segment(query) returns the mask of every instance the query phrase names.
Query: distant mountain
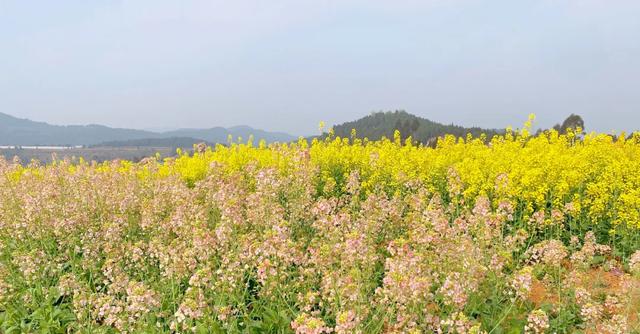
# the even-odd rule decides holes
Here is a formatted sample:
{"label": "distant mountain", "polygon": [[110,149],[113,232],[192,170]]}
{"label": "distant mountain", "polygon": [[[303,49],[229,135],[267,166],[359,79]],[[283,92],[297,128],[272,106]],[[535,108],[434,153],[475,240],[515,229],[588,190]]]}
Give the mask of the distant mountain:
{"label": "distant mountain", "polygon": [[459,137],[464,137],[469,133],[476,137],[483,133],[490,137],[503,132],[495,129],[485,129],[477,127],[472,127],[468,128],[451,124],[447,125],[439,123],[410,114],[404,111],[396,111],[392,112],[376,112],[357,120],[334,126],[333,129],[336,136],[345,137],[350,137],[352,129],[356,129],[356,138],[367,138],[371,140],[375,140],[385,137],[392,139],[394,135],[395,130],[399,130],[403,140],[411,136],[414,141],[425,144],[430,144],[434,142],[436,138],[449,134]]}
{"label": "distant mountain", "polygon": [[122,142],[132,140],[144,140],[174,138],[192,138],[199,141],[214,143],[225,143],[230,134],[235,139],[240,136],[246,141],[252,133],[256,141],[263,139],[269,142],[284,142],[296,139],[296,137],[280,132],[270,132],[245,126],[240,126],[228,128],[216,127],[208,129],[183,129],[165,132],[157,132],[131,129],[113,128],[100,125],[77,125],[61,126],[17,118],[0,112],[0,145],[19,145],[23,146],[34,145],[94,145],[106,142]]}
{"label": "distant mountain", "polygon": [[98,125],[90,125],[80,126],[76,125],[64,126],[52,125],[42,122],[37,122],[26,119],[20,119],[6,114],[0,113],[0,145],[88,145],[111,140],[120,140],[137,139],[149,137],[157,137],[158,134],[151,132],[138,130],[114,128]]}
{"label": "distant mountain", "polygon": [[248,126],[236,126],[231,128],[216,127],[208,129],[181,129],[172,131],[164,132],[163,135],[173,137],[188,137],[200,139],[214,143],[226,143],[230,134],[235,141],[239,137],[246,141],[252,134],[256,141],[263,139],[269,142],[288,142],[297,139],[296,137],[282,132],[269,132],[262,130],[252,128]]}

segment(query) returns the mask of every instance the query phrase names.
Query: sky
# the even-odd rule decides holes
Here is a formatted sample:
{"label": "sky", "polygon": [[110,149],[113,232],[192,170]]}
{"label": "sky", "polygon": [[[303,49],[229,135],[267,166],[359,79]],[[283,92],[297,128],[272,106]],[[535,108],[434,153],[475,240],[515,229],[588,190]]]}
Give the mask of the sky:
{"label": "sky", "polygon": [[199,128],[242,125],[300,135],[316,134],[320,120],[332,125],[360,118],[374,111],[401,109],[439,122],[495,128],[523,125],[529,113],[536,113],[538,127],[549,127],[574,113],[584,116],[587,129],[605,132],[640,129],[640,1],[634,0],[284,0],[213,1],[197,0],[0,0],[0,112],[54,124],[102,124],[110,126],[147,129]]}

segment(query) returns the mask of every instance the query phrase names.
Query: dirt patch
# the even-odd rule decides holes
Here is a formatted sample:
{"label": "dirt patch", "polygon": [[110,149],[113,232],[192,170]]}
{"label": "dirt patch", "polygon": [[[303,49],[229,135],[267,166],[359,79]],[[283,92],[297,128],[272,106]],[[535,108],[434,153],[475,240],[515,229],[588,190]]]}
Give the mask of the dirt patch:
{"label": "dirt patch", "polygon": [[534,303],[537,308],[544,304],[549,304],[556,305],[559,300],[559,296],[555,293],[547,288],[542,282],[538,280],[534,280],[532,283],[531,291],[529,296],[529,300]]}

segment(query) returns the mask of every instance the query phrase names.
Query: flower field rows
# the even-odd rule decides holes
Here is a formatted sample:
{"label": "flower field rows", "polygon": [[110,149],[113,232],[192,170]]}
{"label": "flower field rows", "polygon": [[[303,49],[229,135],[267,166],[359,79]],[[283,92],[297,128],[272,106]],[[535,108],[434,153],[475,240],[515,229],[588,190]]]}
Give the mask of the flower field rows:
{"label": "flower field rows", "polygon": [[378,141],[332,138],[278,145],[240,143],[203,149],[166,160],[150,158],[138,163],[115,161],[101,164],[62,160],[45,166],[0,160],[0,333],[239,333],[639,333],[640,299],[640,135],[615,138],[608,135],[547,132],[530,137],[528,127],[490,139],[445,137],[435,148],[416,146],[396,138]]}

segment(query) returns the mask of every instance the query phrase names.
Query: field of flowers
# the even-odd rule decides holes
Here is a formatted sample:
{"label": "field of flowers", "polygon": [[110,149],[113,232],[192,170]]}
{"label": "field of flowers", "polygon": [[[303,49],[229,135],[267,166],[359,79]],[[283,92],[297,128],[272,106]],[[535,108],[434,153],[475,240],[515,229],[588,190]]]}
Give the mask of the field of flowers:
{"label": "field of flowers", "polygon": [[101,164],[60,160],[44,166],[0,160],[0,332],[9,333],[441,333],[640,333],[640,135],[614,137],[602,134],[577,135],[578,131],[562,135],[552,131],[532,137],[527,126],[492,139],[446,137],[434,149],[400,141],[400,137],[375,141],[341,138],[269,146],[247,142],[212,148],[197,147],[195,153],[161,161],[151,158],[138,163],[116,161]]}

